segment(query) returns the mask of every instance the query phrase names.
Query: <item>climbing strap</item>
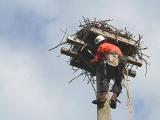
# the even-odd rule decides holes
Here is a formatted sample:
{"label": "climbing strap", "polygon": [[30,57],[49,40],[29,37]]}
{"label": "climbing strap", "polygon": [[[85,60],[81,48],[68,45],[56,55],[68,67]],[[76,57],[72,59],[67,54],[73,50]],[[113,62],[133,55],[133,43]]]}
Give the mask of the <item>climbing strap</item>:
{"label": "climbing strap", "polygon": [[130,90],[129,86],[128,73],[128,69],[126,66],[124,70],[123,69],[124,80],[124,84],[126,89],[127,95],[127,103],[129,115],[129,120],[132,120],[132,116],[133,118],[132,113],[132,106],[131,101]]}

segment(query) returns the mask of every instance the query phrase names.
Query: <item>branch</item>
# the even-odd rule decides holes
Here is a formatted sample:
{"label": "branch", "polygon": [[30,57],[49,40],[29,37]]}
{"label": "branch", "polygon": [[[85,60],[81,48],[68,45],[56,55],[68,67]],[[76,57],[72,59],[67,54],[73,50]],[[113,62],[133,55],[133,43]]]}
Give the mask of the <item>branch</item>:
{"label": "branch", "polygon": [[66,42],[67,41],[63,42],[54,47],[48,50],[50,51],[57,48],[62,45],[68,43]]}
{"label": "branch", "polygon": [[70,83],[77,78],[83,75],[84,74],[86,73],[84,72],[80,74],[74,78],[69,81],[68,84]]}

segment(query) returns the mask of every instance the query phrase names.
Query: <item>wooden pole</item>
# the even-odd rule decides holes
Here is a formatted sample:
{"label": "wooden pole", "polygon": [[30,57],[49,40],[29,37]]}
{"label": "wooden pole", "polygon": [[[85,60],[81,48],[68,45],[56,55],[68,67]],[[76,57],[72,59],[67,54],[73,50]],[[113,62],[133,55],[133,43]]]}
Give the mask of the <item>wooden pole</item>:
{"label": "wooden pole", "polygon": [[[97,105],[97,120],[111,120],[111,112],[109,102],[109,94],[107,94],[107,100],[105,104],[103,105]],[[100,92],[99,93],[100,89],[100,80],[102,76],[101,75],[102,71],[103,72],[100,65],[97,65],[96,68],[96,74],[97,88],[97,96],[98,96]]]}

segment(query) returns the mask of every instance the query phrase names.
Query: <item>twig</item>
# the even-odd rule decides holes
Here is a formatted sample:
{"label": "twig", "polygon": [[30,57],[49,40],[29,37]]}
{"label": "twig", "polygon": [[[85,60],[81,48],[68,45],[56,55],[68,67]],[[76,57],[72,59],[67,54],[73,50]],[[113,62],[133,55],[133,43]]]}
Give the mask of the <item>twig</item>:
{"label": "twig", "polygon": [[65,31],[63,36],[60,42],[61,44],[63,40],[64,40],[65,36],[67,33],[67,29],[66,27],[66,31]]}
{"label": "twig", "polygon": [[79,75],[69,81],[68,84],[70,83],[77,78],[83,75],[84,74],[85,74],[85,72],[80,74]]}
{"label": "twig", "polygon": [[59,30],[63,32],[68,35],[72,35],[66,32],[68,31],[65,31],[59,28]]}
{"label": "twig", "polygon": [[88,75],[87,75],[89,82],[90,82],[93,89],[95,93],[96,96],[96,90],[92,82],[91,77],[90,79]]}
{"label": "twig", "polygon": [[66,42],[67,41],[63,42],[54,47],[48,50],[50,51],[57,48],[62,45],[68,43]]}

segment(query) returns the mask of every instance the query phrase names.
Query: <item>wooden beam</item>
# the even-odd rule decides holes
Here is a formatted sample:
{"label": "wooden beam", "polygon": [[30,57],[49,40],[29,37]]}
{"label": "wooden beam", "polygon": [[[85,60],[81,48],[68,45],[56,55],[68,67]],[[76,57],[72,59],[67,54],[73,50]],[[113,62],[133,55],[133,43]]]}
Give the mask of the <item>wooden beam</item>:
{"label": "wooden beam", "polygon": [[87,44],[83,41],[79,39],[74,36],[68,36],[66,42],[67,40],[67,43],[77,46],[82,47],[86,45],[87,49],[88,49],[92,50],[96,48],[92,46],[88,44]]}
{"label": "wooden beam", "polygon": [[[61,48],[61,53],[71,57],[76,57],[79,55],[77,53],[73,51],[66,48],[61,47],[63,48]],[[140,60],[135,59],[129,56],[127,58],[127,63],[135,65],[139,67],[141,67],[143,64],[144,63]]]}
{"label": "wooden beam", "polygon": [[78,47],[83,47],[85,45],[84,41],[81,40],[76,38],[75,36],[68,36],[67,39],[67,43],[69,43],[73,45],[80,46]]}
{"label": "wooden beam", "polygon": [[77,53],[73,51],[72,51],[69,49],[62,47],[61,49],[61,53],[67,56],[74,57],[74,58],[77,57]]}
{"label": "wooden beam", "polygon": [[127,39],[123,37],[109,33],[110,32],[103,31],[103,30],[92,27],[91,29],[90,27],[90,31],[98,35],[103,35],[105,37],[111,38],[110,39],[115,41],[116,40],[117,40],[130,45],[133,46],[135,45],[136,41],[136,40],[131,39]]}
{"label": "wooden beam", "polygon": [[142,60],[135,59],[132,57],[128,56],[127,59],[127,63],[129,63],[135,65],[139,67],[141,67],[143,64]]}
{"label": "wooden beam", "polygon": [[137,76],[136,75],[136,71],[132,70],[128,70],[128,76],[133,77]]}

